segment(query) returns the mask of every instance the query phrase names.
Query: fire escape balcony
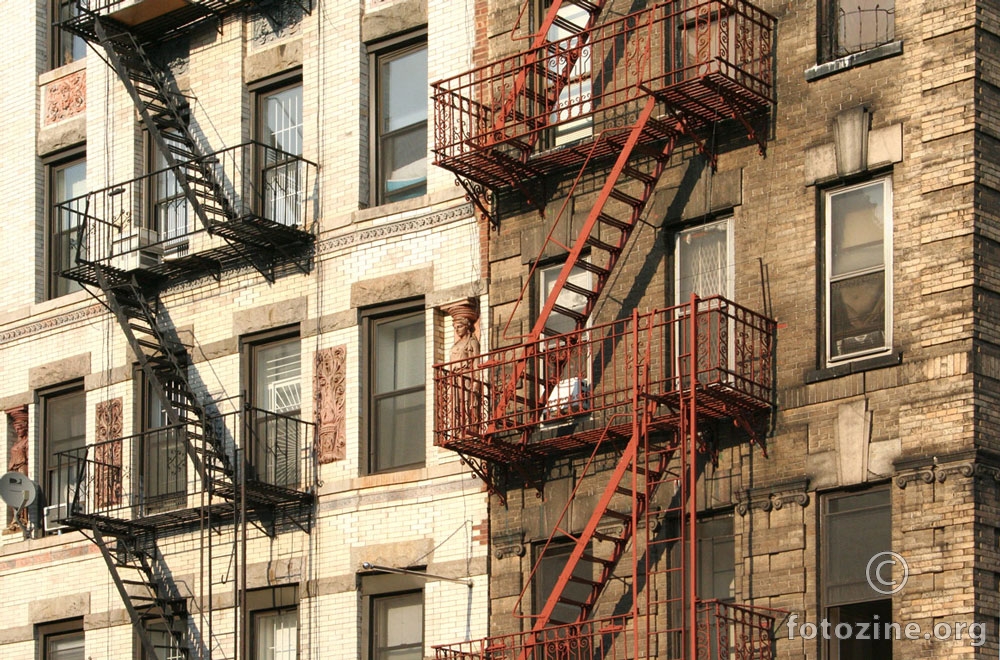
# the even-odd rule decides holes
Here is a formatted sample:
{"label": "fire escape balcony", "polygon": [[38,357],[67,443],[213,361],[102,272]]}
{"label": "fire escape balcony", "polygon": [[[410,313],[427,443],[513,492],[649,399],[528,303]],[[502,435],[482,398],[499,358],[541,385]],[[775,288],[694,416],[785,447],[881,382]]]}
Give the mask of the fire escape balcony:
{"label": "fire escape balcony", "polygon": [[311,257],[315,236],[308,228],[316,165],[302,158],[257,142],[247,142],[180,165],[192,171],[210,171],[213,176],[200,179],[188,176],[193,185],[221,187],[220,191],[200,191],[196,198],[210,223],[207,231],[201,227],[190,198],[180,189],[174,169],[162,169],[55,205],[61,226],[76,229],[68,249],[72,265],[62,273],[65,277],[98,287],[97,270],[102,268],[105,275],[122,280],[134,272],[147,281],[162,281],[171,286],[243,266],[247,261],[266,262],[275,273],[303,268]]}
{"label": "fire escape balcony", "polygon": [[714,296],[553,337],[496,350],[473,359],[435,365],[435,444],[490,463],[509,465],[593,447],[605,431],[627,437],[631,431],[631,415],[635,400],[652,403],[651,428],[673,427],[679,423],[679,399],[695,381],[698,416],[736,419],[742,424],[771,407],[773,398],[773,358],[776,325],[773,320],[725,299]]}
{"label": "fire escape balcony", "polygon": [[[98,525],[105,534],[132,536],[174,530],[198,523],[208,508],[218,523],[234,519],[234,503],[244,502],[249,520],[273,522],[285,515],[285,522],[308,520],[301,510],[312,505],[315,476],[311,447],[314,425],[295,417],[238,404],[231,411],[210,416],[203,426],[191,424],[170,425],[57,453],[50,470],[49,505],[46,509],[46,526],[49,531],[60,526],[88,530]],[[211,473],[202,459],[207,443],[225,447],[236,465],[241,466],[234,479]]]}
{"label": "fire escape balcony", "polygon": [[[509,188],[554,171],[583,164],[589,158],[611,157],[621,150],[627,128],[650,94],[659,100],[662,113],[643,130],[643,141],[651,144],[680,132],[691,137],[717,121],[736,118],[756,138],[748,120],[773,104],[772,43],[776,19],[745,0],[688,0],[665,2],[556,41],[493,62],[433,85],[436,164],[491,189]],[[569,138],[562,146],[557,131]]]}
{"label": "fire escape balcony", "polygon": [[[92,42],[98,42],[94,27],[94,17],[112,20],[128,28],[144,43],[153,43],[166,40],[198,25],[243,8],[252,8],[263,4],[262,0],[76,0],[75,16],[60,24],[66,29]],[[302,0],[299,4],[307,11],[311,0]]]}
{"label": "fire escape balcony", "polygon": [[[638,635],[627,614],[574,624],[555,626],[538,632],[529,631],[434,647],[436,660],[537,660],[553,658],[572,658],[576,660],[631,660],[656,657],[685,658],[681,650],[682,634],[680,630],[652,631]],[[775,610],[713,601],[698,601],[696,611],[697,660],[769,660],[773,658]]]}

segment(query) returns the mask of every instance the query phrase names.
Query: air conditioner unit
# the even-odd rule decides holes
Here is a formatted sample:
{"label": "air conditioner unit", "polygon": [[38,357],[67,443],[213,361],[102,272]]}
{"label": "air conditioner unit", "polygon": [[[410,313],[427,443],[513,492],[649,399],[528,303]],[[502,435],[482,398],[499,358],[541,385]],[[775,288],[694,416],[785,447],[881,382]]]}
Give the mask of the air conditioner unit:
{"label": "air conditioner unit", "polygon": [[68,518],[69,510],[69,506],[66,502],[61,504],[46,506],[44,509],[44,529],[45,533],[53,533],[70,528],[59,521]]}

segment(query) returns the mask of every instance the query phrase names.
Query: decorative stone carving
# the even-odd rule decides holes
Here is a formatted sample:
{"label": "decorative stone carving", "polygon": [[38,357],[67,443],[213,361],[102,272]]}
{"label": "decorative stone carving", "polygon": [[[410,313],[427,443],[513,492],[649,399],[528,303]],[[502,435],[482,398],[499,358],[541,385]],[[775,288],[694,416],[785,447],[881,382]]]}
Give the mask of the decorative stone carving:
{"label": "decorative stone carving", "polygon": [[472,366],[471,359],[479,355],[481,348],[480,343],[475,334],[475,325],[479,318],[478,301],[472,297],[446,306],[442,308],[452,319],[455,333],[455,342],[451,349],[449,357],[450,362],[461,360],[470,360],[468,367]]}
{"label": "decorative stone carving", "polygon": [[499,533],[494,536],[492,540],[494,555],[497,559],[501,559],[514,556],[519,557],[524,556],[526,551],[523,541],[523,532],[518,530]]}
{"label": "decorative stone carving", "polygon": [[273,3],[254,14],[252,20],[252,37],[256,45],[263,46],[278,40],[295,35],[300,31],[302,20],[305,14],[304,7],[298,2],[286,2],[284,3]]}
{"label": "decorative stone carving", "polygon": [[44,124],[49,125],[73,117],[85,111],[86,107],[86,70],[80,70],[76,72],[54,81],[45,87],[45,103]]}
{"label": "decorative stone carving", "polygon": [[123,428],[122,415],[122,398],[118,398],[96,404],[96,445],[94,451],[94,498],[96,509],[101,509],[120,505],[122,496],[122,444],[121,440]]}
{"label": "decorative stone carving", "polygon": [[766,512],[773,510],[778,511],[788,504],[797,504],[802,507],[809,505],[808,486],[808,480],[803,479],[780,482],[767,486],[745,490],[737,494],[738,501],[735,510],[742,516],[751,510],[760,510]]}
{"label": "decorative stone carving", "polygon": [[[28,435],[28,409],[27,404],[19,407],[6,410],[10,424],[14,431],[15,439],[10,449],[10,456],[8,462],[8,471],[17,472],[27,475],[29,442]],[[19,530],[17,523],[13,518],[13,508],[10,515],[11,521],[4,532],[11,533]],[[23,510],[21,516],[21,521],[26,526],[28,522],[27,511]]]}
{"label": "decorative stone carving", "polygon": [[313,385],[316,434],[314,449],[319,463],[324,464],[346,458],[346,346],[338,346],[317,351],[314,358],[314,381]]}

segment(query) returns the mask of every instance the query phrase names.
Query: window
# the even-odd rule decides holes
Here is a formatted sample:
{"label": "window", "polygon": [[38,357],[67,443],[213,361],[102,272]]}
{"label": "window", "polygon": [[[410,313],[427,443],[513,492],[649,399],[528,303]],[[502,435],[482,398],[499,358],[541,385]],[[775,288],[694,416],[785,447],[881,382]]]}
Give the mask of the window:
{"label": "window", "polygon": [[[881,626],[892,621],[892,599],[873,590],[867,579],[869,562],[874,555],[891,550],[891,517],[890,494],[889,489],[878,489],[855,494],[840,494],[824,498],[822,511],[823,519],[822,568],[823,602],[827,619],[832,624],[865,622]],[[828,643],[830,660],[863,660],[892,657],[892,639],[851,639],[841,640],[834,636]]]}
{"label": "window", "polygon": [[[576,58],[568,79],[560,93],[554,111],[549,117],[550,124],[561,123],[552,129],[549,139],[551,146],[560,146],[591,137],[593,124],[592,109],[592,47],[585,44],[577,53],[574,49],[578,48],[580,37],[574,36],[586,28],[590,19],[587,8],[563,2],[557,12],[557,19],[548,29],[547,40],[551,45],[547,47],[546,71],[559,78],[565,68],[568,55]],[[539,8],[539,25],[552,4],[550,0],[544,0]],[[543,87],[549,84],[549,77],[543,74],[539,79],[539,86]]]}
{"label": "window", "polygon": [[140,427],[142,434],[137,437],[138,446],[134,448],[139,461],[140,472],[139,493],[142,509],[146,514],[173,509],[183,506],[186,493],[187,473],[187,457],[184,427],[169,426],[167,413],[159,397],[153,391],[141,370],[137,370],[136,378],[140,385],[142,405]]}
{"label": "window", "polygon": [[305,182],[302,157],[303,149],[303,89],[301,83],[297,81],[278,87],[271,87],[257,92],[258,141],[265,145],[258,157],[261,164],[262,180],[261,210],[264,218],[288,226],[304,224],[301,216]]}
{"label": "window", "polygon": [[820,13],[819,22],[820,60],[824,62],[872,49],[892,42],[894,38],[894,0],[823,0],[818,5]]}
{"label": "window", "polygon": [[299,455],[302,444],[300,419],[301,407],[301,347],[297,330],[284,330],[257,337],[249,343],[249,372],[251,376],[252,436],[248,444],[254,476],[258,480],[274,485],[294,487],[299,483]]}
{"label": "window", "polygon": [[82,386],[76,385],[47,392],[41,396],[44,424],[45,467],[44,486],[48,506],[65,505],[75,499],[79,476],[77,467],[79,458],[77,450],[84,448],[86,443],[86,422],[85,393]]}
{"label": "window", "polygon": [[389,203],[424,195],[427,189],[427,151],[428,83],[426,38],[422,35],[402,40],[394,40],[373,49],[371,66],[374,76],[372,107],[374,112],[372,163],[375,204]]}
{"label": "window", "polygon": [[419,591],[380,595],[371,598],[370,660],[420,660],[424,657],[423,648],[423,593]]}
{"label": "window", "polygon": [[[699,343],[704,345],[702,359],[698,365],[698,379],[703,383],[728,378],[721,366],[734,364],[734,343],[730,342],[725,346],[720,343],[734,334],[722,332],[724,316],[718,311],[722,305],[717,296],[729,298],[733,296],[734,275],[732,217],[691,227],[679,232],[675,239],[675,299],[677,305],[684,305],[690,302],[692,294],[698,296]],[[677,344],[675,359],[682,377],[687,377],[688,362],[683,356],[691,352],[688,323],[681,322],[678,326],[675,340]],[[689,314],[689,307],[678,309],[681,320]],[[729,328],[734,329],[730,321]]]}
{"label": "window", "polygon": [[374,473],[422,465],[425,459],[425,322],[423,309],[396,307],[391,309],[380,310],[364,317],[365,353],[368,357],[367,381],[368,401],[368,472]]}
{"label": "window", "polygon": [[826,333],[826,353],[830,362],[890,351],[891,345],[891,245],[891,178],[879,180],[824,192],[826,261],[825,265]]}
{"label": "window", "polygon": [[705,600],[717,600],[733,602],[735,597],[735,551],[732,514],[698,521],[696,534],[698,559],[697,565],[698,579],[698,598]]}
{"label": "window", "polygon": [[83,38],[60,28],[59,23],[75,18],[79,11],[78,0],[52,0],[51,9],[51,68],[56,68],[81,59],[86,55],[87,46]]}
{"label": "window", "polygon": [[[562,334],[574,332],[577,328],[577,319],[559,310],[565,310],[572,314],[581,314],[586,311],[587,299],[579,290],[593,290],[592,273],[579,266],[574,266],[556,301],[557,307],[549,315],[542,338],[553,338],[545,341],[543,347],[546,352],[541,361],[540,368],[542,372],[541,385],[544,389],[540,394],[546,405],[543,417],[550,418],[587,411],[590,403],[591,362],[589,350],[581,349],[560,350],[568,345],[567,338],[557,338]],[[537,314],[539,314],[552,291],[564,264],[558,263],[537,268],[539,290]],[[585,342],[587,338],[582,336],[579,341]]]}
{"label": "window", "polygon": [[177,635],[170,632],[162,622],[148,624],[145,633],[155,652],[155,656],[151,659],[142,640],[137,640],[136,648],[139,652],[134,655],[140,660],[187,660],[188,656]]}
{"label": "window", "polygon": [[[561,574],[575,546],[572,541],[553,541],[543,553],[544,544],[536,545],[534,558],[537,566],[532,585],[533,610],[536,615],[541,613]],[[593,562],[578,561],[573,570],[573,576],[582,581],[567,581],[562,593],[566,599],[578,602],[584,602],[591,596],[591,587],[583,581],[594,581]],[[552,611],[549,621],[550,626],[572,623],[580,619],[582,614],[580,607],[564,602],[559,602]],[[593,555],[589,544],[585,554]]]}
{"label": "window", "polygon": [[[154,141],[149,138],[153,174],[149,181],[152,204],[150,216],[150,228],[153,232],[153,238],[148,242],[162,242],[165,251],[180,252],[186,247],[184,240],[189,231],[189,203],[186,195],[178,181],[174,170],[169,168],[166,158]],[[168,130],[164,132],[164,138],[169,144],[178,142],[175,138],[176,133]]]}
{"label": "window", "polygon": [[253,660],[298,660],[298,593],[297,586],[291,585],[277,588],[254,590],[247,593],[247,609],[250,613],[250,640],[251,650],[249,657]]}
{"label": "window", "polygon": [[40,625],[37,630],[41,651],[40,660],[85,660],[85,637],[82,619],[73,619],[61,622]]}
{"label": "window", "polygon": [[[86,161],[81,156],[48,165],[49,224],[48,237],[48,298],[54,298],[82,289],[78,282],[63,277],[62,273],[76,264],[79,224],[84,211],[84,199],[78,199],[86,193]],[[71,200],[78,200],[71,204],[57,207],[56,205]]]}

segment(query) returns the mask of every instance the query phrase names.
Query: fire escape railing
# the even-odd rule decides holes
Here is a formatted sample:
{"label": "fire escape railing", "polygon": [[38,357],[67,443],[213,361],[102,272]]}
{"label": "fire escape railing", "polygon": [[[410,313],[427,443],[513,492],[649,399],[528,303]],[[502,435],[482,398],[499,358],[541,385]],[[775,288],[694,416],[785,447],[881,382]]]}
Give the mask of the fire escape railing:
{"label": "fire escape railing", "polygon": [[248,501],[267,497],[273,503],[297,499],[297,494],[310,493],[316,479],[311,444],[315,424],[297,418],[244,405],[233,411],[209,417],[200,433],[192,432],[189,425],[166,426],[127,436],[56,453],[50,470],[51,498],[63,505],[58,514],[58,522],[87,529],[98,519],[152,526],[161,531],[173,525],[184,525],[196,519],[203,489],[195,470],[188,464],[191,447],[197,452],[205,434],[214,433],[229,450],[231,456],[241,455]]}
{"label": "fire escape railing", "polygon": [[[699,300],[637,316],[635,323],[629,318],[554,337],[492,351],[473,359],[435,365],[435,444],[495,460],[514,459],[504,448],[503,439],[539,427],[552,426],[588,415],[600,420],[631,405],[633,386],[641,387],[641,395],[668,403],[679,395],[682,383],[691,380],[678,356],[693,354],[696,358],[698,382],[706,412],[725,417],[727,409],[760,410],[772,404],[772,373],[775,321],[721,297]],[[649,354],[648,381],[633,384],[631,364]],[[697,345],[691,348],[687,330],[692,309],[696,309]],[[546,453],[545,440],[532,442],[533,451]],[[555,440],[552,449],[557,452],[561,446]]]}
{"label": "fire escape railing", "polygon": [[289,244],[301,243],[308,225],[317,165],[301,157],[261,143],[251,141],[207,155],[201,159],[224,188],[229,204],[227,209],[202,205],[211,222],[209,232],[202,229],[187,197],[179,193],[173,169],[166,168],[59,203],[55,208],[63,226],[76,227],[75,264],[64,275],[86,280],[86,266],[96,264],[127,272],[137,268],[154,268],[164,260],[205,252],[222,267],[240,265],[241,255],[233,249],[227,250],[222,239],[213,240],[209,234],[244,223],[240,228],[252,240],[254,232],[280,233],[287,230]]}
{"label": "fire escape railing", "polygon": [[[517,660],[559,658],[571,658],[575,660],[632,660],[643,657],[665,657],[662,647],[658,656],[656,648],[648,648],[648,637],[637,634],[629,616],[621,615],[548,628],[540,632],[528,631],[434,647],[436,660]],[[699,641],[699,660],[770,660],[773,656],[775,610],[713,601],[698,601],[697,606],[697,622],[696,631]],[[646,631],[647,635],[656,632],[665,638],[674,635],[674,640],[664,639],[664,643],[678,647],[682,632],[676,631]]]}
{"label": "fire escape railing", "polygon": [[[650,93],[665,98],[667,112],[681,113],[696,128],[721,119],[733,118],[733,104],[738,112],[772,103],[772,36],[777,20],[745,0],[710,0],[686,4],[664,3],[594,27],[582,37],[576,35],[513,55],[433,84],[436,164],[492,188],[512,185],[511,163],[521,162],[528,170],[570,165],[570,159],[583,160],[583,149],[561,150],[532,159],[525,145],[545,144],[536,134],[592,115],[595,137],[606,127],[620,126]],[[567,57],[576,57],[580,67],[590,70],[587,85],[565,81],[554,85],[552,79]],[[527,77],[526,91],[511,98],[516,79]]]}

